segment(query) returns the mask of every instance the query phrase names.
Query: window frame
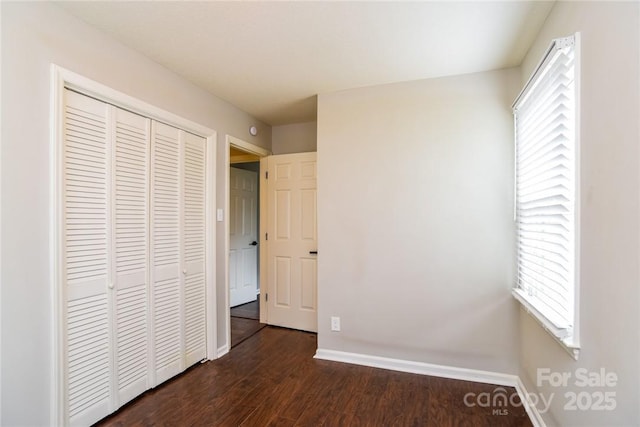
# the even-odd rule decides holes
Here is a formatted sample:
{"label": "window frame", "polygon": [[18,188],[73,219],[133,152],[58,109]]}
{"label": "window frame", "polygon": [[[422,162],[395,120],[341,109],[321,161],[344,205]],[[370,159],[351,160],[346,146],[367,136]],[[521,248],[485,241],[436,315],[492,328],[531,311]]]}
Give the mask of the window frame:
{"label": "window frame", "polygon": [[[580,148],[580,128],[581,58],[580,33],[578,32],[567,37],[557,38],[553,40],[512,105],[514,117],[514,221],[516,225],[518,220],[517,211],[518,196],[517,189],[517,173],[518,169],[517,148],[517,128],[516,124],[517,108],[527,97],[539,78],[549,66],[548,62],[555,51],[573,45],[574,63],[574,167],[573,171],[574,175],[574,224],[573,297],[573,305],[572,309],[573,321],[571,330],[560,328],[546,315],[534,299],[529,298],[525,290],[519,286],[517,273],[516,282],[512,290],[512,295],[533,318],[568,352],[571,357],[578,361],[580,349],[579,335],[580,331],[579,313],[580,287],[580,206],[581,202],[580,191],[580,159],[581,155]],[[520,238],[516,235],[516,245]],[[518,265],[515,270],[519,271]]]}

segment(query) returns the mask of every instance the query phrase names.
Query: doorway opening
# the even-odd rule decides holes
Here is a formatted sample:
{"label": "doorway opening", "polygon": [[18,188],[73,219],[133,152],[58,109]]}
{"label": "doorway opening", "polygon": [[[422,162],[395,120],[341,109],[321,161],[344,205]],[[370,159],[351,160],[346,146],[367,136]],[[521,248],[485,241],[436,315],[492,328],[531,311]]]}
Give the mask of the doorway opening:
{"label": "doorway opening", "polygon": [[261,284],[260,277],[261,242],[260,237],[261,223],[260,219],[261,189],[260,159],[268,155],[268,151],[228,136],[228,169],[227,173],[228,185],[227,233],[228,243],[227,271],[228,315],[228,342],[231,348],[239,344],[267,325],[261,322],[260,291]]}

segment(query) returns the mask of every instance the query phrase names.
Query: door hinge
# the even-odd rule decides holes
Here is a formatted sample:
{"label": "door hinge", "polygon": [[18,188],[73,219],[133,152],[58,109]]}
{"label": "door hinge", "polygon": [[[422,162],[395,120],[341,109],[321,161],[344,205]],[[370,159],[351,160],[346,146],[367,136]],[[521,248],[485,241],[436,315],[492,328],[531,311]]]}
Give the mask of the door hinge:
{"label": "door hinge", "polygon": [[268,293],[265,293],[265,302],[268,302]]}
{"label": "door hinge", "polygon": [[265,173],[266,179],[270,178],[269,177],[269,173],[267,170]]}
{"label": "door hinge", "polygon": [[265,240],[268,241],[268,233],[265,233]]}

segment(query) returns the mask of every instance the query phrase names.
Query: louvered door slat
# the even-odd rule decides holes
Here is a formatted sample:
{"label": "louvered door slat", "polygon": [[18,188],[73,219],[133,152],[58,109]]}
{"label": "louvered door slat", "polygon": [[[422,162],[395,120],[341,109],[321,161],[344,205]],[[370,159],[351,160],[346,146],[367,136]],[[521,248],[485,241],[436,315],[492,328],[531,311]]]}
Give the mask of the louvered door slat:
{"label": "louvered door slat", "polygon": [[180,220],[180,130],[154,121],[151,150],[152,158],[151,206],[152,212],[151,277],[151,286],[153,326],[153,339],[155,380],[153,384],[158,384],[175,375],[183,370],[182,353],[181,314]]}
{"label": "louvered door slat", "polygon": [[121,406],[149,388],[148,373],[148,276],[148,253],[149,249],[148,228],[148,190],[150,131],[150,119],[123,110],[117,109],[115,113],[114,187],[114,240],[115,298],[116,359],[118,398],[117,405]]}
{"label": "louvered door slat", "polygon": [[205,304],[205,164],[206,142],[204,138],[185,133],[184,150],[184,183],[183,188],[184,248],[185,277],[184,288],[185,340],[186,365],[189,366],[205,358],[206,352],[205,327],[206,323]]}
{"label": "louvered door slat", "polygon": [[109,276],[109,262],[108,255],[110,226],[107,200],[110,189],[108,177],[110,148],[108,126],[108,108],[106,104],[65,89],[63,168],[63,242],[64,250],[63,272],[65,283],[66,309],[66,351],[67,417],[71,425],[89,425],[109,414],[110,382],[109,366],[110,354],[109,317],[107,293]]}

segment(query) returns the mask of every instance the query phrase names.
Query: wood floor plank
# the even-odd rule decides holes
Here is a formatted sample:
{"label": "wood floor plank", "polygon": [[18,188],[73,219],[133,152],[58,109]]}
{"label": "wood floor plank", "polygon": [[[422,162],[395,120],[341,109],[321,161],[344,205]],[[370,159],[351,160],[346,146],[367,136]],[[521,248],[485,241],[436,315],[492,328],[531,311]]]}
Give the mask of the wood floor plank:
{"label": "wood floor plank", "polygon": [[[246,426],[266,425],[277,422],[282,423],[284,417],[280,417],[278,409],[286,405],[290,399],[291,395],[297,393],[297,388],[293,387],[290,381],[283,381],[279,383],[275,383],[268,389],[264,399],[256,399],[257,405],[255,409],[248,417],[244,419],[241,425]],[[296,420],[289,420],[292,426]]]}
{"label": "wood floor plank", "polygon": [[291,427],[295,426],[295,421],[287,419],[285,418],[277,417],[272,420],[267,423],[269,424],[264,424],[268,427]]}
{"label": "wood floor plank", "polygon": [[231,344],[232,348],[238,345],[253,335],[266,326],[266,325],[261,323],[257,320],[250,319],[238,317],[231,317],[230,321],[231,325]]}
{"label": "wood floor plank", "polygon": [[250,319],[259,320],[260,309],[259,298],[254,301],[241,305],[230,308],[230,313],[231,317],[243,318]]}
{"label": "wood floor plank", "polygon": [[[464,398],[467,393],[491,393],[497,390],[496,386],[398,372],[313,359],[317,344],[315,334],[272,327],[267,327],[230,350],[229,354],[218,360],[196,365],[177,377],[146,393],[97,424],[101,426],[239,426],[246,427],[279,426],[285,427],[298,426],[434,426],[532,426],[521,405],[509,406],[500,414],[494,413],[492,408],[466,406]],[[516,392],[513,388],[503,387],[508,396]]]}

